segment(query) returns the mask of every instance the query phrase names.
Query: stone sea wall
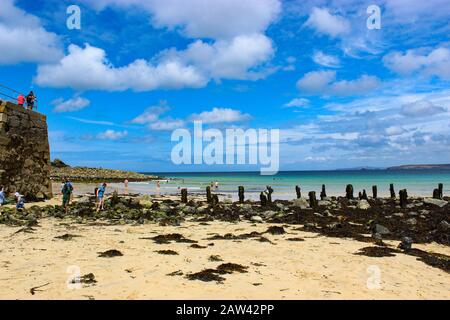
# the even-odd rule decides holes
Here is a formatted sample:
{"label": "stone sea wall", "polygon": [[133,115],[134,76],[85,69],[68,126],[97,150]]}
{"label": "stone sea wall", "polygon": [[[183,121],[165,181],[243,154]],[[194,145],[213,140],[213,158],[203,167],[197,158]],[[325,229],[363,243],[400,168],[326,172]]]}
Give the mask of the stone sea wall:
{"label": "stone sea wall", "polygon": [[50,154],[47,125],[45,116],[37,112],[27,110],[12,103],[0,100],[0,185],[4,186],[6,190],[10,195],[16,191],[22,194],[29,200],[40,200],[52,197],[50,174]]}

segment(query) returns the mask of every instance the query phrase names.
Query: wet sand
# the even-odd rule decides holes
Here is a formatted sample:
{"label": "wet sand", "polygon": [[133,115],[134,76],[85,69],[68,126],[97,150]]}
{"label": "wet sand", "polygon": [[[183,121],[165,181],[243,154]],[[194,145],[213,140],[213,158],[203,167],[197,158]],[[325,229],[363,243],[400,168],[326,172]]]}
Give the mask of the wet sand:
{"label": "wet sand", "polygon": [[[205,240],[215,234],[242,234],[254,231],[263,232],[272,224],[253,224],[249,222],[230,223],[219,221],[204,223],[188,221],[179,226],[162,226],[152,223],[141,225],[100,225],[76,224],[70,219],[44,218],[32,233],[18,232],[21,228],[0,225],[0,288],[0,299],[448,299],[450,290],[450,274],[419,261],[415,257],[400,253],[390,257],[369,257],[355,254],[362,248],[373,245],[355,240],[326,237],[313,233],[294,230],[299,226],[283,226],[287,233],[282,235],[264,234],[273,243],[257,241],[253,239],[237,240]],[[226,279],[219,283],[187,279],[185,275],[218,266],[223,263],[233,263],[248,267],[245,272],[219,275]],[[170,233],[179,233],[207,248],[193,248],[191,243],[156,244],[152,239],[142,239]],[[93,284],[66,285],[74,276],[79,267],[80,276],[93,273],[97,282]],[[413,246],[428,251],[450,255],[450,249],[446,246],[432,243]],[[109,258],[99,257],[99,253],[112,249],[118,250],[124,255]],[[157,250],[174,250],[178,255],[161,255]],[[70,240],[54,239],[65,234],[78,235]],[[219,255],[223,261],[209,261],[210,255]],[[305,241],[288,241],[292,238],[301,238]],[[395,246],[397,242],[385,241],[390,245]],[[179,275],[167,275],[177,271]]]}

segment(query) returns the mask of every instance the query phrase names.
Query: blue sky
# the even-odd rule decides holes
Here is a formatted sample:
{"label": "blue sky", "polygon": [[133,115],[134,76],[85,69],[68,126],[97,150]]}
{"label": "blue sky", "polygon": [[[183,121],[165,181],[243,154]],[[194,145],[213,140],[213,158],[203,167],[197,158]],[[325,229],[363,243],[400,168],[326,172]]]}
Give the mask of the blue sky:
{"label": "blue sky", "polygon": [[[280,161],[282,170],[332,169],[365,166],[386,166],[410,163],[450,163],[450,2],[446,0],[311,1],[245,0],[116,0],[44,1],[2,0],[0,4],[0,83],[28,92],[31,88],[38,95],[40,112],[47,114],[52,157],[58,157],[72,165],[97,166],[144,171],[253,170],[253,166],[175,166],[169,158],[174,143],[169,138],[174,129],[192,127],[192,119],[203,119],[209,128],[280,128]],[[81,30],[69,30],[66,25],[68,5],[77,4],[81,10]],[[381,9],[381,29],[367,29],[368,6],[375,4]]]}

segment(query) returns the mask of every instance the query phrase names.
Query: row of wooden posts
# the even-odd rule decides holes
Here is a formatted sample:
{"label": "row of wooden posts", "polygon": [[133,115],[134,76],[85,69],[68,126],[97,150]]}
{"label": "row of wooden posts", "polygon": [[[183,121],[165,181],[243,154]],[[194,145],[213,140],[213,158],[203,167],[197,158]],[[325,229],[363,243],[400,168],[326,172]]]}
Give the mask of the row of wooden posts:
{"label": "row of wooden posts", "polygon": [[[267,186],[265,192],[261,192],[260,197],[261,206],[265,206],[269,203],[272,203],[272,196],[273,190],[271,186]],[[207,202],[214,205],[219,203],[219,199],[217,194],[211,194],[211,186],[206,186],[206,194]],[[408,195],[406,189],[399,190],[400,207],[405,208],[407,204]],[[433,190],[433,198],[438,199],[443,199],[443,184],[439,183],[437,188]],[[316,207],[318,203],[315,190],[308,193],[309,203],[311,207]],[[353,185],[349,184],[346,187],[346,199],[355,199]],[[242,203],[245,201],[245,190],[243,186],[238,186],[238,192],[239,202]],[[184,204],[188,202],[187,198],[188,194],[187,189],[184,187],[181,191],[181,200]],[[365,188],[364,190],[357,195],[360,200],[369,200]],[[323,183],[320,195],[320,199],[323,200],[327,198],[326,189],[325,185]],[[394,184],[390,184],[390,197],[394,199],[397,197],[394,189]],[[372,198],[377,200],[377,187],[375,184],[372,188]],[[297,199],[301,198],[301,188],[297,185],[295,188]]]}

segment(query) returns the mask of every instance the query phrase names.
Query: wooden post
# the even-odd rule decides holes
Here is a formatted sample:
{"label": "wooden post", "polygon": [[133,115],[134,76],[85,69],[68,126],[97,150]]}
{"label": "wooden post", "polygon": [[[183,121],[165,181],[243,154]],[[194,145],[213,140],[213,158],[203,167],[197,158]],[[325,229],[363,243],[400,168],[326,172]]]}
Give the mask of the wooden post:
{"label": "wooden post", "polygon": [[239,186],[238,189],[239,202],[242,203],[244,202],[244,197],[245,199],[244,192],[244,188],[243,186]]}
{"label": "wooden post", "polygon": [[399,191],[400,200],[400,204],[401,208],[406,208],[407,202],[407,190],[405,189]]}
{"label": "wooden post", "polygon": [[358,197],[360,200],[363,199],[363,196],[361,192],[359,192],[358,195]]}
{"label": "wooden post", "polygon": [[443,199],[443,185],[444,184],[440,183],[439,182],[438,187],[440,199]]}
{"label": "wooden post", "polygon": [[321,200],[323,200],[327,197],[326,193],[326,189],[324,184],[323,183],[322,188],[320,195]]}
{"label": "wooden post", "polygon": [[349,183],[346,187],[346,198],[349,199],[353,199],[353,186],[350,184]]}
{"label": "wooden post", "polygon": [[301,189],[297,184],[295,187],[297,199],[300,199],[301,197]]}
{"label": "wooden post", "polygon": [[265,194],[263,193],[265,192],[261,192],[260,196],[261,206],[266,206],[267,204],[267,199]]}
{"label": "wooden post", "polygon": [[375,185],[373,186],[372,187],[373,199],[376,199],[377,197],[377,186]]}
{"label": "wooden post", "polygon": [[368,200],[368,197],[365,189],[363,189],[362,198],[362,199],[367,200]]}
{"label": "wooden post", "polygon": [[440,199],[439,189],[434,189],[433,192],[433,198],[436,199]]}
{"label": "wooden post", "polygon": [[206,189],[206,193],[207,203],[212,203],[211,187],[209,186],[207,186]]}
{"label": "wooden post", "polygon": [[315,191],[311,191],[308,193],[309,199],[309,203],[311,208],[313,208],[317,207],[316,191],[315,193]]}
{"label": "wooden post", "polygon": [[187,190],[188,189],[184,188],[182,189],[181,190],[181,201],[182,203],[186,203],[188,202],[187,199]]}
{"label": "wooden post", "polygon": [[273,188],[272,190],[271,186],[267,186],[267,190],[268,192],[267,197],[267,201],[268,203],[272,203],[272,196],[271,196],[273,192]]}
{"label": "wooden post", "polygon": [[394,187],[394,184],[391,183],[390,186],[390,192],[391,198],[396,198]]}

